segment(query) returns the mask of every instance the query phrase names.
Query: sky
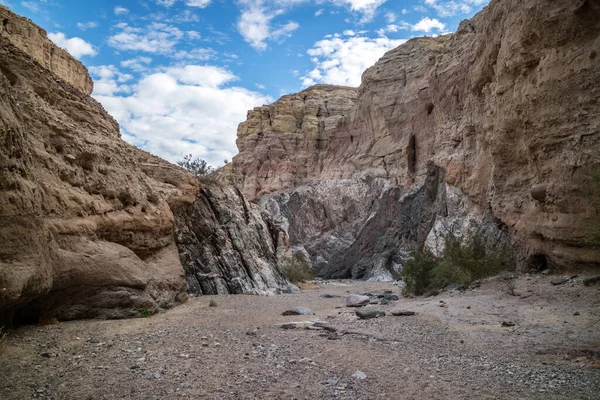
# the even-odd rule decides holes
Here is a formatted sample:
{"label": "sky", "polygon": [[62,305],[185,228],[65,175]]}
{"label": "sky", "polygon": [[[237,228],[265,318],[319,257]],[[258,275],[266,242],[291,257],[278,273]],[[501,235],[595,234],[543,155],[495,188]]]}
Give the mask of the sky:
{"label": "sky", "polygon": [[28,0],[0,0],[13,11],[28,18],[46,30],[49,38],[87,66],[94,81],[93,97],[119,122],[123,138],[136,146],[173,162],[188,154],[203,158],[216,168],[237,154],[235,142],[238,124],[244,121],[249,109],[273,102],[282,95],[297,92],[317,82],[359,87],[362,72],[387,52],[414,37],[439,35],[455,31],[462,20],[469,18],[486,5],[488,0]]}

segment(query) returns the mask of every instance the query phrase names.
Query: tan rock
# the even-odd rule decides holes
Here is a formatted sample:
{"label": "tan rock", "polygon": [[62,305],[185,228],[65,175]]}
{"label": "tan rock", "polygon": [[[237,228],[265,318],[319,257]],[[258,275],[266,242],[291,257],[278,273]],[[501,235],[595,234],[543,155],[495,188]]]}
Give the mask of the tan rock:
{"label": "tan rock", "polygon": [[[522,264],[532,257],[545,257],[550,265],[563,266],[598,265],[600,254],[598,248],[590,245],[598,210],[590,193],[591,173],[600,153],[600,58],[595,56],[600,50],[600,10],[586,1],[548,1],[494,0],[471,20],[462,22],[455,34],[432,38],[415,38],[389,52],[364,73],[355,106],[345,110],[327,136],[325,146],[310,153],[310,146],[265,145],[270,142],[247,133],[267,131],[263,127],[267,110],[285,111],[289,116],[278,115],[279,125],[291,130],[294,121],[291,101],[304,93],[322,94],[310,88],[297,95],[286,96],[270,106],[249,113],[249,120],[240,126],[238,143],[241,153],[233,159],[233,174],[241,179],[244,192],[251,197],[301,186],[308,182],[379,177],[403,188],[424,183],[430,161],[444,170],[446,182],[468,196],[480,213],[488,210],[509,228],[516,238]],[[530,189],[541,181],[547,183],[543,204],[531,198]],[[299,131],[284,143],[304,143]]]}
{"label": "tan rock", "polygon": [[89,75],[86,67],[80,62],[76,60],[66,51],[57,47],[54,43],[47,38],[46,31],[34,24],[29,20],[13,13],[5,7],[0,4],[0,35],[6,38],[13,44],[43,66],[68,83],[85,94],[90,95],[93,90],[93,81]]}

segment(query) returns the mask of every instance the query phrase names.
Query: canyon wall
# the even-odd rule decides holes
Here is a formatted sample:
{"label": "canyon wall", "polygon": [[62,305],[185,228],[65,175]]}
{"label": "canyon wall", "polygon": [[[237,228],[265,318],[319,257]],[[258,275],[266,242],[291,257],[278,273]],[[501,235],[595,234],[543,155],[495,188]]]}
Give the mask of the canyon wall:
{"label": "canyon wall", "polygon": [[[512,243],[520,266],[570,268],[599,265],[600,251],[594,237],[600,212],[592,191],[592,171],[600,163],[600,4],[596,1],[494,0],[469,21],[463,21],[455,34],[431,38],[415,38],[389,52],[364,73],[357,97],[352,90],[329,92],[326,100],[317,88],[283,98],[270,106],[252,111],[238,133],[240,152],[233,160],[232,169],[245,194],[266,205],[288,230],[292,245],[307,253],[321,275],[366,277],[379,274],[382,265],[392,273],[407,246],[428,246],[437,251],[449,230],[461,235],[482,232],[494,243]],[[339,115],[329,126],[323,143],[311,135],[298,139],[300,131],[288,124],[283,130],[265,134],[265,125],[254,122],[269,109],[269,120],[298,120],[298,114],[290,113],[289,100],[301,98],[313,92],[313,104],[336,103],[353,107],[340,109]],[[302,144],[303,157],[295,163],[294,154],[264,150],[289,137]],[[386,189],[343,191],[350,179],[368,187],[377,178],[386,182]],[[329,197],[317,187],[339,187],[343,195]],[[425,207],[419,191],[431,191]],[[352,211],[362,201],[368,208],[359,212]],[[420,222],[403,223],[401,218],[421,218]],[[432,173],[444,180],[432,185]],[[293,222],[301,217],[306,223],[301,227]],[[288,174],[298,168],[300,174]]]}
{"label": "canyon wall", "polygon": [[[188,291],[199,294],[236,293],[269,293],[293,288],[280,272],[281,262],[272,240],[268,222],[232,188],[224,188],[215,183],[201,183],[187,171],[129,145],[121,139],[117,122],[88,94],[91,88],[80,84],[91,80],[85,69],[75,60],[47,42],[15,43],[14,36],[0,35],[0,203],[0,326],[56,319],[63,320],[83,318],[121,318],[156,312],[184,301]],[[38,27],[2,8],[2,18],[9,21],[4,27],[18,26],[22,39],[42,32]],[[40,48],[61,56],[61,62],[38,60]],[[252,250],[242,252],[244,245]]]}
{"label": "canyon wall", "polygon": [[90,95],[93,90],[93,82],[88,73],[87,69],[82,63],[75,59],[65,50],[58,47],[51,41],[47,37],[46,31],[34,24],[29,20],[13,13],[5,7],[0,4],[0,35],[7,39],[15,46],[31,57],[43,66],[68,83],[85,94]]}

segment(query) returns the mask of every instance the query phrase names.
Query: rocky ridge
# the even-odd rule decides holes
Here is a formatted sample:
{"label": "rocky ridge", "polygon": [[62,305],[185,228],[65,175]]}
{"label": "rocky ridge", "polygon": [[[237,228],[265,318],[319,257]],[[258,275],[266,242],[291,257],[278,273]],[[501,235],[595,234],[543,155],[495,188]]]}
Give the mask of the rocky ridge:
{"label": "rocky ridge", "polygon": [[[44,32],[28,21],[0,8],[5,30],[0,36],[0,143],[0,276],[0,326],[31,322],[88,318],[120,318],[155,312],[185,301],[188,289],[196,294],[252,293],[271,292],[292,287],[279,271],[281,260],[272,241],[263,243],[270,235],[267,224],[254,205],[249,205],[232,189],[209,182],[201,183],[187,171],[129,145],[121,139],[117,122],[89,95],[92,88],[81,83],[92,81],[82,65],[46,40],[32,40]],[[232,246],[241,246],[240,239],[248,247],[255,245],[254,251],[234,256]],[[195,285],[195,281],[207,279],[219,283]],[[45,52],[55,55],[48,60],[37,60]],[[216,208],[206,207],[206,203],[219,203]],[[216,275],[201,275],[208,270]],[[221,237],[225,229],[230,237]]]}
{"label": "rocky ridge", "polygon": [[[248,121],[240,126],[240,153],[232,161],[233,176],[243,176],[241,183],[244,193],[265,205],[283,225],[297,250],[305,252],[322,276],[382,277],[381,269],[393,272],[408,247],[427,245],[438,252],[448,231],[461,235],[483,232],[491,246],[502,242],[514,244],[521,268],[598,266],[600,251],[593,243],[593,228],[599,212],[591,194],[591,174],[600,153],[600,84],[600,26],[600,8],[595,1],[493,1],[469,21],[463,21],[456,33],[440,37],[413,39],[389,52],[364,73],[358,95],[350,91],[328,92],[328,98],[319,100],[319,87],[285,97],[267,108],[273,120],[298,120],[288,103],[312,92],[314,104],[333,103],[350,105],[336,118],[319,150],[307,155],[309,146],[303,146],[297,167],[302,173],[290,174],[296,167],[293,154],[263,150],[298,135],[298,129],[287,124],[286,130],[264,134],[264,124],[256,124],[257,110],[250,112]],[[349,189],[349,180],[370,190]],[[332,196],[317,187],[338,188]],[[357,203],[366,202],[366,208],[354,213]],[[420,190],[432,203],[423,206]],[[313,135],[303,141],[317,147]],[[432,186],[432,174],[441,178]],[[252,165],[269,165],[257,169]]]}

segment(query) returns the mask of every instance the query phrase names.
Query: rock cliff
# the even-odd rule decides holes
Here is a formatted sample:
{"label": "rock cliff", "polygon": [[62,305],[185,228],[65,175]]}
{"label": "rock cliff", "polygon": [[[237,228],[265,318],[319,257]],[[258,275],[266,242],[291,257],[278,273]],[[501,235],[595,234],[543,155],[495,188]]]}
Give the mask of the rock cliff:
{"label": "rock cliff", "polygon": [[[285,130],[264,136],[264,124],[256,124],[257,110],[250,112],[248,121],[240,126],[240,154],[233,159],[234,176],[241,176],[244,193],[260,199],[288,229],[292,245],[305,248],[319,272],[325,276],[378,276],[382,265],[391,272],[402,259],[401,250],[408,245],[439,247],[443,234],[451,229],[460,235],[482,230],[493,241],[513,242],[521,267],[536,266],[573,267],[599,265],[600,251],[591,238],[600,213],[590,193],[592,168],[598,165],[600,150],[600,4],[596,1],[494,0],[469,21],[463,21],[455,34],[432,38],[415,38],[389,52],[363,74],[357,98],[351,90],[335,92],[338,104],[348,105],[330,125],[324,144],[310,155],[304,146],[297,166],[293,154],[264,151],[280,138],[295,137],[301,132],[287,124]],[[322,97],[318,87],[282,99],[263,110],[287,111],[288,116],[277,116],[282,120],[297,120],[287,104],[309,92]],[[384,189],[346,190],[350,179],[367,188],[378,178],[387,185]],[[317,186],[341,188],[338,196],[328,196]],[[267,159],[268,168],[249,167],[255,164]],[[367,208],[358,212],[353,211],[359,203],[367,202]],[[319,105],[325,101],[315,97],[312,102]],[[291,177],[288,171],[301,170]]]}
{"label": "rock cliff", "polygon": [[34,24],[29,20],[17,15],[13,13],[4,6],[0,5],[0,35],[7,39],[15,46],[34,59],[40,64],[71,85],[85,94],[90,95],[93,90],[93,81],[89,75],[86,67],[81,63],[73,58],[68,52],[63,49],[59,48],[51,41],[47,37],[46,31]]}
{"label": "rock cliff", "polygon": [[[247,204],[235,190],[212,183],[202,184],[186,171],[121,141],[118,123],[89,95],[92,83],[83,66],[47,41],[39,28],[1,8],[5,31],[0,36],[0,201],[0,327],[51,318],[62,320],[82,318],[122,318],[170,307],[185,300],[187,296],[186,279],[192,293],[259,293],[291,288],[279,271],[280,265],[267,223],[253,205]],[[38,59],[46,54],[54,54],[50,59]]]}

